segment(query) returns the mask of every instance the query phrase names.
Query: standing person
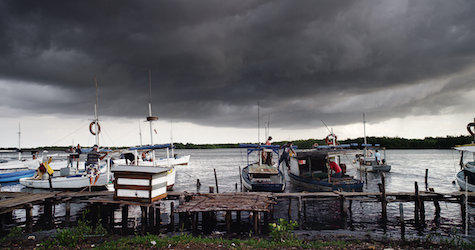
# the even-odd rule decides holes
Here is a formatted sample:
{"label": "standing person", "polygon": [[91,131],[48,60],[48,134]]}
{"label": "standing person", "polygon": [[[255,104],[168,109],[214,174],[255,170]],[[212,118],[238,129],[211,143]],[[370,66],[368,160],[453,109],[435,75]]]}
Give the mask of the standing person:
{"label": "standing person", "polygon": [[335,173],[331,176],[334,178],[341,178],[342,176],[342,170],[341,168],[335,161],[331,160],[329,165],[330,169],[334,171]]}
{"label": "standing person", "polygon": [[99,166],[99,161],[103,159],[106,155],[107,156],[108,152],[105,153],[105,155],[101,156],[101,153],[98,152],[98,146],[94,144],[92,151],[90,151],[87,155],[86,165],[87,167],[87,172],[90,180],[90,184],[92,185],[96,185],[97,179],[98,181],[100,175]]}
{"label": "standing person", "polygon": [[290,156],[291,154],[295,155],[296,154],[292,147],[292,142],[289,142],[285,144],[280,147],[283,148],[283,152],[279,161],[279,166],[280,164],[280,163],[285,161],[286,165],[289,170],[290,166]]}
{"label": "standing person", "polygon": [[77,152],[80,156],[81,152],[81,148],[80,144],[78,144],[76,150],[76,154]]}
{"label": "standing person", "polygon": [[375,159],[378,165],[380,164],[381,155],[380,154],[377,149],[376,151],[375,149]]}
{"label": "standing person", "polygon": [[[265,164],[270,165],[268,166],[272,165],[272,151],[271,149],[267,149],[270,151],[266,152],[265,159]],[[271,144],[272,137],[270,136],[269,136],[265,144],[265,145],[270,146]]]}

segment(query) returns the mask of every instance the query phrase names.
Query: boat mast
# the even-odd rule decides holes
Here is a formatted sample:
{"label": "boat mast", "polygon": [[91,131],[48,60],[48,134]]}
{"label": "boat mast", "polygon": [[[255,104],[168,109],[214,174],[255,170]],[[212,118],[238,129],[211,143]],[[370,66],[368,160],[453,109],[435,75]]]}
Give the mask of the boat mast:
{"label": "boat mast", "polygon": [[[151,95],[151,70],[149,70],[149,115],[147,118],[148,122],[149,120],[150,127],[151,145],[152,146],[154,145],[153,140],[153,124],[152,124],[154,120],[158,120],[158,117],[153,117],[152,114]],[[155,150],[152,150],[152,161],[154,166],[156,165],[155,152]]]}
{"label": "boat mast", "polygon": [[366,147],[367,142],[366,137],[365,120],[365,113],[363,113],[363,117],[364,131],[364,142],[365,146],[364,151],[364,162],[366,162],[367,146]]}
{"label": "boat mast", "polygon": [[95,113],[95,129],[96,133],[95,137],[96,141],[96,144],[99,148],[99,125],[98,120],[99,122],[98,107],[98,93],[97,82],[97,78],[95,75],[95,84],[96,96]]}
{"label": "boat mast", "polygon": [[19,146],[19,152],[18,150],[19,156],[18,155],[19,159],[20,161],[21,159],[21,133],[20,122],[19,125],[19,130],[18,134]]}

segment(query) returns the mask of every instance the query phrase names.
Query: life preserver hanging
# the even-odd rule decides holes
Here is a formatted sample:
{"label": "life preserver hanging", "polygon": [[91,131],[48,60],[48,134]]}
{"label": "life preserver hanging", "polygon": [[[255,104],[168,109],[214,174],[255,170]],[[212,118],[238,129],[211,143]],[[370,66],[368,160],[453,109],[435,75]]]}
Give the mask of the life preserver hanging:
{"label": "life preserver hanging", "polygon": [[475,136],[475,134],[472,130],[471,127],[475,127],[475,123],[469,123],[467,126],[467,128],[468,132],[472,135],[470,136]]}
{"label": "life preserver hanging", "polygon": [[337,145],[337,136],[334,134],[329,134],[325,139],[326,144],[329,145]]}
{"label": "life preserver hanging", "polygon": [[94,135],[99,134],[101,132],[101,128],[98,122],[97,125],[97,134],[93,129],[93,127],[96,123],[96,121],[92,122],[91,121],[89,128],[91,134]]}

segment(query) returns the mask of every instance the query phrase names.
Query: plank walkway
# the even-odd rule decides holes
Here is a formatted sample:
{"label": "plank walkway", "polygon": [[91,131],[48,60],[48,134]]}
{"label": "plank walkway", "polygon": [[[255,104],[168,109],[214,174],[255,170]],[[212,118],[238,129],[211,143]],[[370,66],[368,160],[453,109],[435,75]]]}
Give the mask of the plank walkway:
{"label": "plank walkway", "polygon": [[190,201],[178,206],[178,208],[174,211],[179,213],[192,212],[201,212],[224,211],[244,211],[269,212],[269,205],[273,203],[272,198],[272,193],[260,193],[221,193],[199,194],[193,195]]}

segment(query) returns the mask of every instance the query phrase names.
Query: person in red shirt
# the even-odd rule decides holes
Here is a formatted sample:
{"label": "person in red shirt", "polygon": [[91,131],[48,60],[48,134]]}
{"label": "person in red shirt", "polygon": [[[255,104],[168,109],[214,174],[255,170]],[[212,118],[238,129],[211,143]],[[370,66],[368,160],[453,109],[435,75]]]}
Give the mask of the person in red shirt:
{"label": "person in red shirt", "polygon": [[342,176],[342,172],[341,168],[336,162],[332,161],[330,161],[330,169],[336,172],[331,176],[334,178],[341,178]]}

